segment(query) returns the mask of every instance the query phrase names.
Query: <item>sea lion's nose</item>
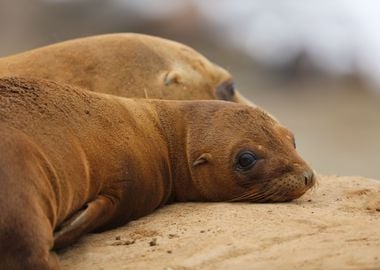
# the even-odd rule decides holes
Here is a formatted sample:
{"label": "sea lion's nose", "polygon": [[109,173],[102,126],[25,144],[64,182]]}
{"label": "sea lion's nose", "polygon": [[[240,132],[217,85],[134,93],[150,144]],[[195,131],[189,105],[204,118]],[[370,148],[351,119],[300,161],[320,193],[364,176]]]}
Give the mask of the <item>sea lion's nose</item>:
{"label": "sea lion's nose", "polygon": [[309,186],[308,187],[313,185],[314,183],[314,172],[311,170],[307,170],[309,171],[304,171],[303,174],[305,186]]}

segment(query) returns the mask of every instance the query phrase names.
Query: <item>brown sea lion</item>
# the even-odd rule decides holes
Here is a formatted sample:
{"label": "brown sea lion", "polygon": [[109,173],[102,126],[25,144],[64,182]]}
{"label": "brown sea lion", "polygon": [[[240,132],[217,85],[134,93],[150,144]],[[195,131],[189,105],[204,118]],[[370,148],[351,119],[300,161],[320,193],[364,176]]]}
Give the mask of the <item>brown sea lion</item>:
{"label": "brown sea lion", "polygon": [[64,247],[72,243],[81,235],[87,232],[115,227],[150,213],[159,207],[170,202],[204,201],[282,202],[298,198],[314,185],[315,179],[312,171],[296,152],[291,133],[258,108],[224,101],[172,101],[131,99],[91,92],[50,81],[15,78],[0,78],[0,269],[55,269],[59,267],[52,250]]}
{"label": "brown sea lion", "polygon": [[43,78],[65,83],[85,88],[91,91],[99,92],[132,98],[172,99],[181,100],[211,100],[216,99],[251,104],[248,100],[238,93],[234,86],[232,76],[225,70],[209,61],[199,53],[185,45],[172,41],[147,35],[128,33],[103,35],[77,39],[51,45],[11,56],[0,58],[0,76],[17,76]]}

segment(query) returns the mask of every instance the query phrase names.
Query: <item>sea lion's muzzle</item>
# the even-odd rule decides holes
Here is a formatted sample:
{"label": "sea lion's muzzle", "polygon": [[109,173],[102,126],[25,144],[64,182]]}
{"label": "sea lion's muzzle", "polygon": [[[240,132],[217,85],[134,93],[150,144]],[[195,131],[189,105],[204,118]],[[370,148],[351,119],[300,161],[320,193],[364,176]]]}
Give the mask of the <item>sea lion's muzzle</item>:
{"label": "sea lion's muzzle", "polygon": [[306,192],[314,186],[316,182],[316,174],[312,169],[308,169],[298,174],[290,174],[280,178],[275,181],[274,187],[279,190],[282,190],[282,192],[275,192],[274,195],[269,198],[271,202],[272,201],[278,202],[285,201],[290,201],[298,198],[302,196]]}

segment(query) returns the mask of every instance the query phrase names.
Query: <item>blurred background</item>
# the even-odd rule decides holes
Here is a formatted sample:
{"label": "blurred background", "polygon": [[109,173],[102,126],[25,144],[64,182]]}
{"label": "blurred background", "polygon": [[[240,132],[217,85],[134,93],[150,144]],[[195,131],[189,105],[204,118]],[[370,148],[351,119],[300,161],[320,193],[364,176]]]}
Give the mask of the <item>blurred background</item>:
{"label": "blurred background", "polygon": [[357,175],[380,179],[380,3],[375,0],[332,0],[328,1],[272,0],[68,0],[0,0],[0,57],[73,38],[112,32],[138,32],[169,38],[189,45],[232,73],[239,90],[252,101],[273,114],[296,134],[297,147],[303,156],[320,174]]}

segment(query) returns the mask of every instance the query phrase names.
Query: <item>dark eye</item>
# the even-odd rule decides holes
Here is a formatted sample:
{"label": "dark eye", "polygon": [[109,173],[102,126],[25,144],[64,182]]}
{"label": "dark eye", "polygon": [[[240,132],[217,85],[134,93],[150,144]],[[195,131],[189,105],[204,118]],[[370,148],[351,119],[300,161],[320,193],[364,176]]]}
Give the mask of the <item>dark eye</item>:
{"label": "dark eye", "polygon": [[257,160],[256,156],[251,152],[247,151],[240,153],[237,159],[237,169],[242,170],[247,170],[252,167],[256,164]]}
{"label": "dark eye", "polygon": [[231,83],[227,84],[225,87],[227,93],[231,96],[233,96],[235,93],[235,85],[232,81]]}
{"label": "dark eye", "polygon": [[223,100],[229,101],[233,101],[235,94],[235,87],[234,83],[229,81],[230,82],[225,82],[219,85],[216,90],[216,95],[218,99]]}

